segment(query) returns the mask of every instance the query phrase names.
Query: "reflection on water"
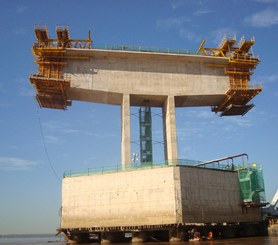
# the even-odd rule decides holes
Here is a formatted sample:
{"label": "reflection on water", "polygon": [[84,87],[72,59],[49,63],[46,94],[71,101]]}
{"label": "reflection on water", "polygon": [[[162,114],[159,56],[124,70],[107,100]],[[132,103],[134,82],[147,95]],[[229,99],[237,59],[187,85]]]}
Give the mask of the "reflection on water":
{"label": "reflection on water", "polygon": [[[184,245],[188,244],[201,245],[253,245],[278,245],[278,236],[271,236],[269,237],[260,237],[246,238],[228,239],[224,240],[205,241],[201,241],[174,243],[163,242],[159,243],[159,242],[138,243],[134,243],[132,244],[141,245]],[[41,239],[35,238],[17,237],[15,238],[0,238],[0,245],[12,245],[10,244],[17,245],[51,245],[49,244],[58,245],[67,245],[67,242],[57,241],[57,237],[39,238]],[[131,245],[131,243],[115,243],[115,245]],[[84,244],[84,243],[81,245],[92,245],[92,243],[90,244]]]}
{"label": "reflection on water", "polygon": [[[187,244],[194,245],[241,245],[278,245],[278,236],[274,236],[270,237],[262,237],[244,238],[228,239],[209,241],[196,241],[192,242],[170,243],[166,242],[156,243],[151,242],[145,243],[134,243],[137,245],[183,245]],[[126,245],[129,243],[117,243],[114,245]],[[90,244],[85,244],[88,245]]]}

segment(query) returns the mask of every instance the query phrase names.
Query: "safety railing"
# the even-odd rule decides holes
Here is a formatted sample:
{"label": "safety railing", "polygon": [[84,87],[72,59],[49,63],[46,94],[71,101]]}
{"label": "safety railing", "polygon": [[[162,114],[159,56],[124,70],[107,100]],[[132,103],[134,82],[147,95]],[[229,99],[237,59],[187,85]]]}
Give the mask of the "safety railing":
{"label": "safety railing", "polygon": [[171,162],[167,161],[159,162],[137,162],[125,165],[119,165],[121,164],[116,165],[93,168],[89,168],[76,170],[71,170],[64,172],[63,178],[64,177],[72,177],[88,175],[97,174],[101,174],[128,171],[146,169],[156,168],[160,168],[174,166],[189,166],[201,168],[214,169],[231,171],[234,167],[230,164],[223,164],[216,162],[218,163],[212,164],[202,164],[205,162],[187,159],[178,159],[178,160]]}
{"label": "safety railing", "polygon": [[219,49],[223,47],[223,44],[227,41],[236,41],[236,35],[230,36],[224,35],[218,46]]}
{"label": "safety railing", "polygon": [[252,81],[246,81],[242,80],[230,79],[230,88],[234,90],[262,90],[263,87],[262,84],[256,83]]}
{"label": "safety railing", "polygon": [[256,56],[252,54],[246,53],[248,54],[232,53],[231,52],[230,58],[230,62],[243,62],[251,64],[258,64],[260,60],[260,58],[257,54]]}
{"label": "safety railing", "polygon": [[156,47],[141,46],[131,45],[119,45],[99,44],[93,44],[92,47],[93,49],[106,50],[128,51],[139,52],[149,52],[160,53],[179,54],[195,54],[195,51],[187,49],[166,48]]}

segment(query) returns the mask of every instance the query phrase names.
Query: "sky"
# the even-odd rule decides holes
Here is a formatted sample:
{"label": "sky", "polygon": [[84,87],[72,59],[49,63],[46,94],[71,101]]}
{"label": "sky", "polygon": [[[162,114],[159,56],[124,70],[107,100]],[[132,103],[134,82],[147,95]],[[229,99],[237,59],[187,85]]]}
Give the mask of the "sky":
{"label": "sky", "polygon": [[[93,42],[97,44],[119,44],[191,49],[197,50],[202,39],[207,39],[206,47],[216,47],[224,35],[250,38],[254,36],[256,41],[253,52],[260,57],[261,61],[251,78],[252,82],[263,85],[263,92],[253,99],[255,107],[243,117],[221,117],[211,112],[210,107],[176,109],[179,159],[209,160],[246,152],[249,156],[249,160],[263,165],[267,202],[271,200],[278,186],[277,172],[278,143],[278,51],[276,43],[278,39],[278,0],[270,0],[147,0],[80,0],[51,0],[42,2],[33,0],[12,1],[0,0],[0,49],[1,53],[0,66],[1,71],[0,76],[0,234],[54,233],[56,228],[60,226],[61,188],[61,181],[64,171],[119,164],[121,160],[120,151],[120,107],[74,101],[67,111],[39,108],[34,98],[35,92],[28,79],[30,74],[38,71],[31,52],[32,45],[35,41],[34,24],[47,24],[50,35],[54,37],[56,25],[69,25],[72,38],[86,38],[90,29]],[[153,139],[158,142],[163,140],[161,113],[161,109],[153,109]],[[133,142],[139,141],[139,128],[137,115],[131,115],[132,130],[131,137]],[[163,160],[163,144],[154,144],[154,161]],[[139,153],[138,145],[132,143],[132,153]],[[138,108],[132,108],[132,114],[138,113]]]}

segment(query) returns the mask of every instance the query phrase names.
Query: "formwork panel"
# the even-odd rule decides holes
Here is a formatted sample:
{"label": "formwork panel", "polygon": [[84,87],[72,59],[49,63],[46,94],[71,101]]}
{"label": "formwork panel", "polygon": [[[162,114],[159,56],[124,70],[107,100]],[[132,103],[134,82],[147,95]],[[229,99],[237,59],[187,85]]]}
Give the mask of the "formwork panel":
{"label": "formwork panel", "polygon": [[96,174],[85,176],[63,178],[62,203],[62,228],[71,228],[110,227],[171,224],[176,223],[176,210],[173,171],[173,167],[163,167],[165,168],[147,169],[101,174]]}

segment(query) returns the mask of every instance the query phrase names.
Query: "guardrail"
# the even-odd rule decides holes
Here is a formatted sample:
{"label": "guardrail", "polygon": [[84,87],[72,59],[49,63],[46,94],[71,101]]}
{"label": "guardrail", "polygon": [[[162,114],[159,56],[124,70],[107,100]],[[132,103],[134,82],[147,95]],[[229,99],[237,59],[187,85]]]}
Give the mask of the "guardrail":
{"label": "guardrail", "polygon": [[119,45],[99,44],[93,44],[92,47],[93,49],[108,50],[128,51],[141,52],[149,52],[160,53],[179,54],[195,54],[195,51],[187,49],[166,48],[156,47],[139,46],[133,45]]}
{"label": "guardrail", "polygon": [[165,162],[144,162],[142,163],[138,162],[125,165],[118,164],[118,165],[107,166],[94,168],[90,168],[75,170],[71,170],[64,172],[63,178],[64,177],[72,177],[88,175],[97,174],[101,174],[118,172],[127,171],[139,170],[143,169],[160,168],[174,166],[191,166],[193,167],[204,168],[222,170],[230,171],[233,170],[233,166],[229,163],[225,164],[219,164],[218,162],[214,164],[202,164],[205,162],[200,161],[185,159],[178,159],[177,161],[173,162],[163,161]]}

